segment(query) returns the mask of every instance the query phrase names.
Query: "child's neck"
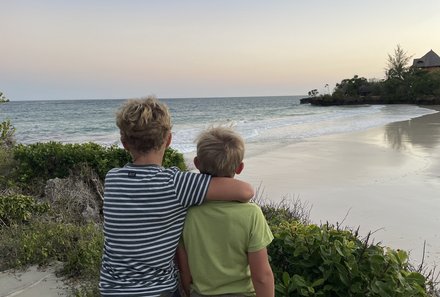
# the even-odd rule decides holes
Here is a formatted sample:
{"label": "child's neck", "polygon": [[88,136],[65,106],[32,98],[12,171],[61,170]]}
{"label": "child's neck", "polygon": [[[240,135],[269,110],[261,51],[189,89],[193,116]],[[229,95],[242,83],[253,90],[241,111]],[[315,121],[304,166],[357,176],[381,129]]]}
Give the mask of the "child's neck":
{"label": "child's neck", "polygon": [[152,150],[152,151],[145,153],[132,153],[132,163],[136,165],[157,165],[161,166],[162,164],[163,157],[164,153],[162,150],[156,151],[157,150]]}

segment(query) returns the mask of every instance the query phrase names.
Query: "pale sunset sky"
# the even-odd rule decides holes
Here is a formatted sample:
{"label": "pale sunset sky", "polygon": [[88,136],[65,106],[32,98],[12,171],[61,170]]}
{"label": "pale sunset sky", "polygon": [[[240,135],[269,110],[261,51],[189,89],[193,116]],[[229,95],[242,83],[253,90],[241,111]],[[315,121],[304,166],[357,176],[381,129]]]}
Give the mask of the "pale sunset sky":
{"label": "pale sunset sky", "polygon": [[368,78],[383,78],[388,54],[392,54],[398,43],[412,58],[419,58],[432,49],[440,55],[440,0],[370,0],[366,1],[348,0],[282,0],[262,1],[220,0],[156,1],[134,0],[81,0],[69,1],[47,0],[2,0],[0,11],[0,90],[11,100],[93,99],[106,98],[132,98],[154,94],[161,98],[244,96],[303,95],[315,87],[322,93],[326,84],[332,89],[336,83],[355,74]]}

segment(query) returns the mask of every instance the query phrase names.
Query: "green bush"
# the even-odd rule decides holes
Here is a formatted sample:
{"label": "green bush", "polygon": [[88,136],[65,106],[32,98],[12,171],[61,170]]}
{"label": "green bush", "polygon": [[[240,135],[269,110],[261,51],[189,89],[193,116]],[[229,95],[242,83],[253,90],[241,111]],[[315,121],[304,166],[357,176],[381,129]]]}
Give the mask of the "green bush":
{"label": "green bush", "polygon": [[13,167],[13,159],[12,148],[15,143],[14,134],[16,129],[12,125],[9,120],[7,120],[0,123],[0,183],[4,183],[6,177],[10,172]]}
{"label": "green bush", "polygon": [[37,202],[35,198],[28,196],[17,194],[14,195],[0,196],[0,220],[4,225],[9,226],[12,224],[18,224],[23,223],[28,221],[33,217],[31,216],[40,215],[47,212],[50,208],[49,204],[41,202]]}
{"label": "green bush", "polygon": [[14,148],[14,157],[18,162],[17,174],[21,182],[28,182],[36,179],[45,181],[49,179],[57,177],[62,178],[68,176],[71,170],[76,166],[83,164],[87,164],[95,170],[103,180],[107,171],[114,167],[118,167],[122,166],[130,160],[130,158],[126,151],[115,146],[107,147],[102,146],[95,143],[73,144],[63,144],[59,142],[49,142],[45,143],[38,143],[26,145],[20,144]]}
{"label": "green bush", "polygon": [[296,222],[284,222],[272,228],[275,237],[269,248],[269,254],[276,284],[276,296],[280,297],[295,296],[393,296],[427,296],[425,286],[426,280],[424,276],[416,272],[412,272],[409,266],[407,253],[403,251],[384,248],[377,244],[369,244],[367,239],[362,241],[353,232],[339,229],[326,225],[320,227],[315,225],[306,225]]}
{"label": "green bush", "polygon": [[15,142],[14,136],[15,130],[13,126],[10,122],[10,120],[6,120],[0,123],[0,147],[8,147],[12,146]]}
{"label": "green bush", "polygon": [[74,238],[72,248],[66,253],[65,264],[63,270],[65,275],[85,278],[94,277],[95,280],[98,280],[102,254],[104,239],[101,226],[91,224],[81,227],[72,227],[72,235],[79,231],[79,235]]}
{"label": "green bush", "polygon": [[167,148],[163,159],[163,163],[162,165],[167,168],[175,166],[184,171],[188,169],[187,168],[183,155],[183,154],[174,149],[170,148]]}
{"label": "green bush", "polygon": [[[121,167],[131,160],[130,155],[123,149],[115,146],[105,147],[95,143],[73,144],[63,144],[59,142],[49,142],[45,143],[38,143],[26,145],[20,144],[15,146],[13,153],[14,157],[17,162],[17,167],[15,172],[17,180],[25,187],[33,193],[39,193],[42,189],[48,179],[67,177],[71,171],[80,166],[86,165],[94,170],[102,180],[110,169],[116,167]],[[165,167],[176,166],[183,170],[187,170],[182,154],[173,149],[169,148],[166,151],[163,162]]]}
{"label": "green bush", "polygon": [[84,225],[64,224],[42,220],[35,220],[30,224],[14,225],[0,230],[1,239],[0,244],[0,248],[2,252],[0,255],[0,269],[5,269],[21,267],[34,264],[43,265],[56,261],[64,262],[64,266],[63,270],[64,274],[70,277],[81,277],[85,278],[98,277],[103,244],[103,238],[102,229],[100,226],[93,224]]}
{"label": "green bush", "polygon": [[12,149],[4,146],[0,146],[0,180],[4,180],[11,172],[14,166],[14,161],[12,151]]}

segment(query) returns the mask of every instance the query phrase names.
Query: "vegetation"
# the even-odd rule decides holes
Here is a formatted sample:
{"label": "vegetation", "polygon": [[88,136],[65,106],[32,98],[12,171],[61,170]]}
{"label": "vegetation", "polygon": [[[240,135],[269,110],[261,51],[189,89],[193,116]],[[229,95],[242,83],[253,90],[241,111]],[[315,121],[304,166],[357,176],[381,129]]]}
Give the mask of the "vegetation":
{"label": "vegetation", "polygon": [[[15,131],[15,129],[11,124],[9,120],[5,120],[0,123],[0,148],[3,149],[11,147],[14,143],[13,135]],[[9,100],[5,98],[2,92],[0,90],[0,104],[1,104],[5,103],[10,101]],[[0,161],[2,160],[0,155]]]}
{"label": "vegetation", "polygon": [[[406,251],[392,250],[369,242],[368,237],[361,240],[356,232],[341,229],[337,226],[307,224],[309,210],[296,199],[291,205],[286,201],[276,205],[263,204],[262,208],[275,237],[269,248],[269,255],[276,282],[276,297],[297,296],[436,296],[433,288],[434,282],[411,268]],[[0,269],[18,268],[33,264],[46,265],[56,260],[64,263],[60,272],[71,280],[73,296],[99,296],[98,285],[101,255],[103,244],[102,226],[99,222],[89,223],[66,219],[71,209],[64,210],[63,217],[59,218],[62,203],[49,205],[29,196],[18,195],[0,196],[3,203],[0,208],[3,223],[0,232]]]}
{"label": "vegetation", "polygon": [[387,79],[391,79],[404,80],[409,70],[408,64],[412,57],[407,54],[398,44],[394,52],[394,55],[388,54],[388,59],[387,64],[386,75]]}
{"label": "vegetation", "polygon": [[319,93],[317,89],[312,89],[314,90],[311,90],[308,92],[308,96],[312,97],[316,97]]}
{"label": "vegetation", "polygon": [[388,54],[387,65],[385,72],[385,79],[381,80],[373,79],[369,79],[355,75],[351,78],[344,79],[339,83],[337,83],[331,95],[325,95],[317,96],[317,92],[311,93],[317,89],[309,92],[309,100],[304,100],[304,102],[320,105],[364,104],[391,104],[398,103],[421,104],[440,104],[440,70],[427,70],[409,66],[408,64],[412,58],[398,45],[393,54]]}
{"label": "vegetation", "polygon": [[[0,123],[0,185],[7,183],[4,177],[7,175],[13,166],[13,160],[11,151],[15,143],[14,137],[15,129],[12,125],[9,120],[5,120]],[[2,92],[0,92],[0,105],[9,101],[9,100],[5,98]]]}
{"label": "vegetation", "polygon": [[[105,147],[94,143],[72,144],[63,144],[59,142],[48,142],[46,143],[38,143],[27,145],[19,144],[14,147],[13,152],[13,156],[17,163],[16,169],[14,173],[16,179],[27,193],[36,194],[42,194],[47,180],[55,178],[65,178],[73,171],[86,164],[97,173],[102,182],[106,173],[112,168],[122,166],[131,160],[130,155],[123,149],[116,146]],[[185,171],[186,166],[182,155],[172,148],[168,148],[163,161],[164,166],[176,166]]]}
{"label": "vegetation", "polygon": [[0,221],[4,226],[8,226],[26,223],[35,215],[39,215],[45,213],[49,210],[50,206],[46,203],[40,203],[36,201],[33,197],[17,194],[13,195],[9,195],[1,196],[0,203]]}
{"label": "vegetation", "polygon": [[8,101],[10,100],[6,98],[4,94],[0,91],[0,103],[10,102]]}
{"label": "vegetation", "polygon": [[363,240],[359,239],[357,234],[347,230],[341,230],[333,226],[327,225],[320,226],[314,225],[305,225],[292,221],[282,223],[273,227],[275,238],[269,247],[269,251],[276,281],[276,288],[277,296],[400,296],[428,296],[426,290],[426,280],[423,275],[410,269],[407,253],[403,251],[387,249],[376,244],[369,243],[367,239]]}

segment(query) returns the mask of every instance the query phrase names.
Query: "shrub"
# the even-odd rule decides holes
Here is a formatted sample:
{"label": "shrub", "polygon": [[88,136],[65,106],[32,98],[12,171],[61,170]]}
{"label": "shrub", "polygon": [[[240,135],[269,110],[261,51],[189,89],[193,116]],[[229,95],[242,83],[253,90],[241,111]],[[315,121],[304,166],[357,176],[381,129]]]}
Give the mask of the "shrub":
{"label": "shrub", "polygon": [[54,222],[50,222],[43,220],[35,220],[30,224],[14,225],[0,230],[1,234],[0,248],[2,252],[0,255],[0,269],[5,269],[22,267],[35,264],[44,265],[54,261],[61,261],[65,263],[63,270],[64,274],[70,277],[96,278],[99,271],[103,242],[102,228],[94,224],[83,225],[67,224],[61,224]]}
{"label": "shrub", "polygon": [[172,167],[174,166],[179,168],[184,171],[188,169],[187,168],[183,155],[183,154],[174,149],[170,148],[167,148],[163,159],[163,163],[162,165],[167,168]]}
{"label": "shrub", "polygon": [[28,222],[33,216],[38,215],[45,213],[50,209],[49,204],[36,201],[33,197],[17,194],[14,195],[0,196],[0,220],[4,225],[9,226],[12,224],[18,224]]}
{"label": "shrub", "polygon": [[[297,221],[306,224],[310,224],[310,215],[311,209],[308,204],[303,202],[298,198],[291,199],[283,198],[280,202],[276,203],[269,201],[261,202],[265,201],[258,197],[256,203],[259,204],[264,215],[270,227],[277,227],[280,223],[285,222]],[[257,196],[259,191],[257,189]]]}
{"label": "shrub", "polygon": [[109,147],[104,147],[94,143],[74,144],[64,144],[57,142],[48,142],[46,143],[38,143],[27,145],[19,144],[14,149],[14,157],[18,162],[17,174],[21,182],[28,182],[36,179],[45,181],[49,179],[57,177],[62,178],[68,176],[71,170],[76,166],[86,163],[96,171],[102,179],[110,168],[122,166],[131,159],[125,150],[113,146]]}
{"label": "shrub", "polygon": [[[34,193],[41,193],[46,181],[53,178],[63,178],[68,176],[72,170],[85,164],[94,170],[102,180],[110,169],[116,167],[121,167],[131,160],[130,155],[123,149],[115,146],[105,147],[95,143],[73,144],[64,144],[57,142],[48,142],[46,143],[38,143],[27,145],[20,144],[15,146],[13,154],[17,162],[16,177],[29,192]],[[176,166],[183,170],[187,169],[186,168],[182,154],[171,148],[166,150],[164,158],[164,166]]]}
{"label": "shrub", "polygon": [[0,123],[0,182],[1,188],[4,188],[3,184],[7,184],[8,182],[6,178],[9,174],[14,165],[12,150],[15,142],[14,136],[15,128],[11,124],[9,120],[7,120]]}
{"label": "shrub", "polygon": [[[65,256],[65,264],[63,268],[63,273],[68,276],[85,278],[94,277],[95,280],[98,280],[101,261],[104,237],[103,236],[102,230],[99,225],[88,224],[82,227],[76,226],[72,227],[73,244],[72,247]],[[73,235],[78,231],[77,236]]]}
{"label": "shrub", "polygon": [[4,146],[0,146],[0,181],[5,181],[15,165],[14,162],[12,151],[12,149]]}
{"label": "shrub", "polygon": [[276,296],[397,296],[427,296],[425,286],[426,281],[425,277],[418,273],[410,270],[407,253],[403,251],[384,248],[377,244],[368,244],[368,239],[360,240],[356,233],[346,230],[340,230],[331,226],[304,225],[297,222],[284,222],[272,228],[275,239],[269,247],[269,253],[276,283]]}
{"label": "shrub", "polygon": [[15,141],[14,137],[15,129],[11,123],[10,124],[10,120],[6,120],[0,123],[0,147],[10,147],[14,145]]}

